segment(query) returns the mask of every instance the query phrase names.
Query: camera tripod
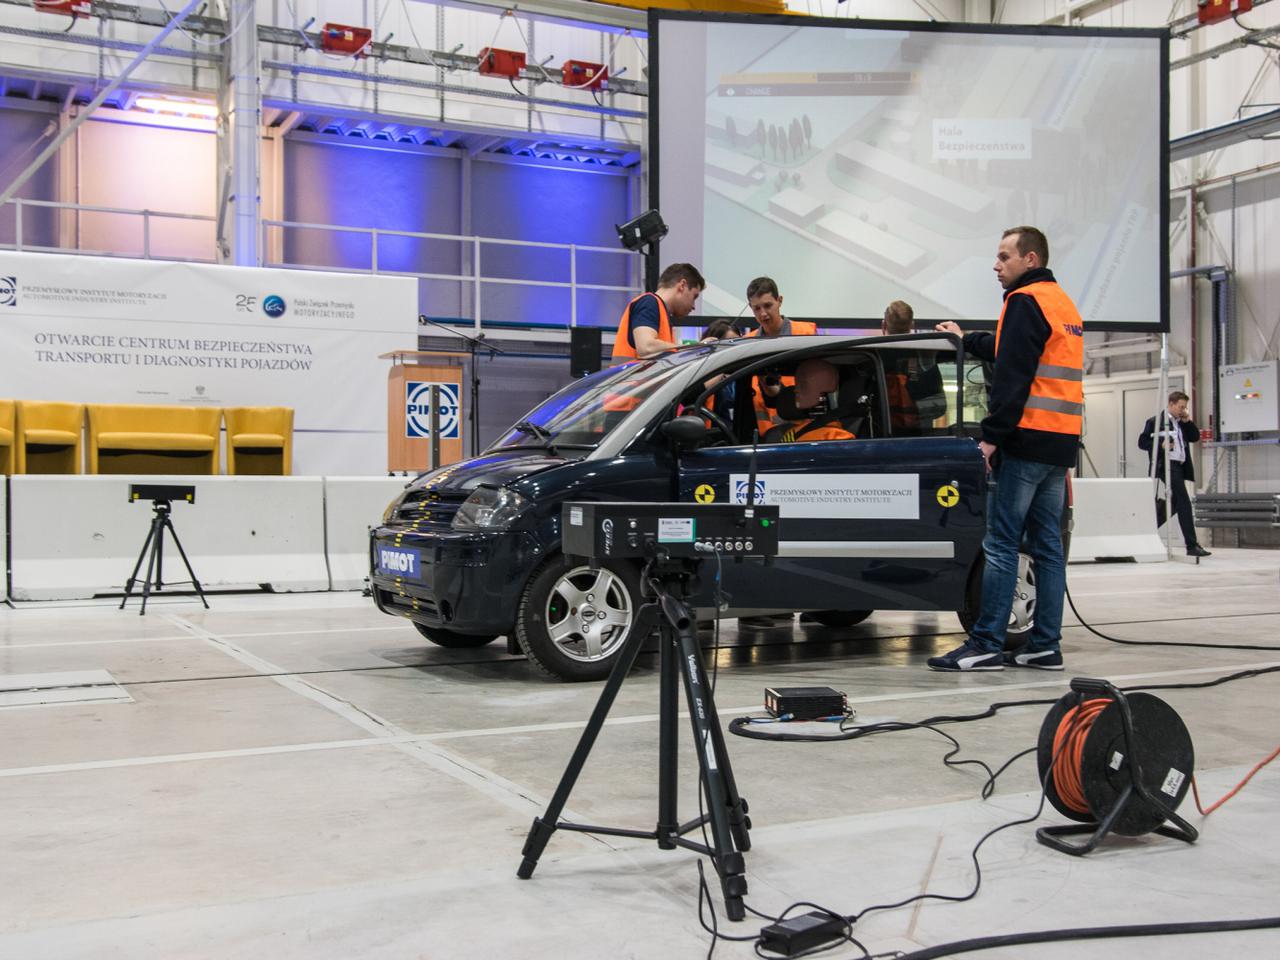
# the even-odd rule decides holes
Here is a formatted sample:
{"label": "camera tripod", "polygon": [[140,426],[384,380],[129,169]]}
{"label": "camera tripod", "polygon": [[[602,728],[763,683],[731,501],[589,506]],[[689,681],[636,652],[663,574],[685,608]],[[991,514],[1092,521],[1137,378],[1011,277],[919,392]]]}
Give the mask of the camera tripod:
{"label": "camera tripod", "polygon": [[189,582],[193,585],[205,608],[209,608],[203,589],[194,572],[181,544],[171,519],[171,501],[167,499],[154,499],[153,504],[153,516],[149,530],[132,573],[126,583],[126,590],[119,609],[123,609],[133,593],[144,558],[149,556],[146,577],[142,584],[142,600],[140,616],[145,615],[146,604],[154,586],[157,593],[163,589],[162,571],[164,533],[168,530],[191,578]]}
{"label": "camera tripod", "polygon": [[[556,829],[655,840],[661,849],[687,848],[710,858],[720,879],[727,915],[732,921],[745,918],[743,897],[748,890],[742,853],[750,849],[748,806],[737,790],[696,633],[695,618],[684,601],[700,560],[673,560],[659,554],[642,574],[642,594],[651,600],[639,608],[637,618],[545,813],[535,818],[524,845],[517,877],[529,880],[548,841]],[[660,626],[658,817],[655,829],[642,830],[569,823],[559,818],[620,689],[655,623]],[[682,681],[691,721],[693,737],[707,799],[707,812],[681,825],[677,811],[677,771],[678,688]],[[710,845],[691,840],[684,835],[709,823],[711,830]]]}

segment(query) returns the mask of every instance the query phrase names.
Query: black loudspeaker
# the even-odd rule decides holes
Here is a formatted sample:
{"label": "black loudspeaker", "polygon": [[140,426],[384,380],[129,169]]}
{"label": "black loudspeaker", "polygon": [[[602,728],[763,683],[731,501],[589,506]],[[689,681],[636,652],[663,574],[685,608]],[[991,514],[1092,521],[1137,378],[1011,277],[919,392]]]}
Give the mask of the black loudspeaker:
{"label": "black loudspeaker", "polygon": [[601,369],[602,331],[597,327],[571,327],[570,332],[570,372],[572,377],[576,379]]}

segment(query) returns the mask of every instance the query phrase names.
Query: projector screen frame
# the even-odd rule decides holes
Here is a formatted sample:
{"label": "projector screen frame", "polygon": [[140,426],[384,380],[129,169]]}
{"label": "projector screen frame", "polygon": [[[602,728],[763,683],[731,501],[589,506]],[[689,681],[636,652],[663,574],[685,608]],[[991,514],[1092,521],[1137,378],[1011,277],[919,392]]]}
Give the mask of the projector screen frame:
{"label": "projector screen frame", "polygon": [[[1010,25],[918,21],[831,18],[785,15],[755,15],[649,8],[648,17],[649,54],[648,58],[649,104],[646,133],[648,208],[660,211],[660,69],[661,57],[660,26],[663,21],[689,21],[726,24],[736,23],[791,27],[805,26],[850,29],[1003,35],[1148,38],[1159,41],[1159,145],[1160,157],[1158,210],[1159,214],[1159,316],[1157,322],[1110,322],[1094,327],[1094,331],[1157,333],[1170,332],[1169,171],[1169,31],[1165,28],[1123,28]],[[813,321],[820,329],[860,329],[879,328],[883,317],[805,317],[796,315],[792,319]],[[653,245],[645,263],[646,290],[655,290],[662,263],[661,242]],[[959,321],[967,330],[995,330],[994,320],[967,319]],[[1000,232],[1006,227],[992,225],[992,260]],[[720,318],[721,314],[698,314],[701,323]],[[919,327],[931,326],[935,319],[916,317]],[[726,318],[743,321],[743,315]]]}

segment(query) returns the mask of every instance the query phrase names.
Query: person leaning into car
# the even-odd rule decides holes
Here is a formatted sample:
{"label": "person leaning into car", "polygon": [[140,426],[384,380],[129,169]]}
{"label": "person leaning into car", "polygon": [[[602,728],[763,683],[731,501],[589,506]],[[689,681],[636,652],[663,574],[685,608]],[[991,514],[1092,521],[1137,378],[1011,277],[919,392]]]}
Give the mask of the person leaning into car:
{"label": "person leaning into car", "polygon": [[[791,320],[781,313],[783,298],[775,281],[771,277],[763,276],[751,280],[746,291],[747,300],[758,327],[747,332],[746,337],[769,336],[815,335],[818,331],[815,322]],[[785,421],[772,412],[773,400],[784,387],[794,386],[794,379],[766,376],[755,379],[754,402],[760,437],[764,437],[769,430]]]}
{"label": "person leaning into car", "polygon": [[639,359],[647,359],[677,347],[671,321],[680,321],[691,313],[701,292],[706,288],[706,282],[698,270],[690,263],[673,263],[661,273],[655,292],[642,294],[631,300],[622,312],[612,352],[612,363],[616,364]]}
{"label": "person leaning into car", "polygon": [[[995,333],[964,334],[964,349],[995,364],[988,416],[982,422],[980,447],[995,484],[988,496],[987,532],[983,544],[985,559],[979,617],[963,646],[927,661],[931,669],[945,671],[1002,670],[1005,665],[1062,671],[1061,626],[1065,581],[1065,562],[1060,526],[1064,506],[1067,469],[1076,463],[1083,415],[1083,322],[1077,309],[1047,267],[1050,253],[1045,235],[1033,226],[1006,229],[1000,240],[994,270],[1004,291],[1004,303]],[[1036,563],[1037,597],[1035,621],[1026,647],[1015,654],[1003,651],[1018,574],[1020,546],[1025,533],[1028,551]],[[959,325],[949,321],[936,325],[938,331],[961,335]]]}

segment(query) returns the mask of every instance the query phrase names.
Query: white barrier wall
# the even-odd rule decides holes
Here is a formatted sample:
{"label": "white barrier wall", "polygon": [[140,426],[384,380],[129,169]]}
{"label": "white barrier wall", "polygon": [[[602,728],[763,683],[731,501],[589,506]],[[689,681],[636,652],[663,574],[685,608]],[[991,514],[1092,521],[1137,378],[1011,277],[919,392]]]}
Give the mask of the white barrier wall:
{"label": "white barrier wall", "polygon": [[325,477],[325,531],[331,590],[360,589],[369,573],[369,529],[379,523],[387,506],[405,487],[410,480],[404,477],[369,478],[365,477]]}
{"label": "white barrier wall", "polygon": [[1074,521],[1069,558],[1071,562],[1091,561],[1104,558],[1130,558],[1139,562],[1151,562],[1167,560],[1167,551],[1157,532],[1154,510],[1154,487],[1150,478],[1112,479],[1087,479],[1073,478],[1072,483],[1074,498]]}
{"label": "white barrier wall", "polygon": [[[128,502],[130,482],[190,484],[196,487],[195,503],[174,502],[172,521],[197,577],[205,588],[256,588],[265,584],[278,591],[328,590],[329,580],[325,562],[323,480],[319,477],[202,477],[56,476],[13,476],[10,481],[12,598],[16,600],[72,599],[122,591],[147,536],[153,514],[149,501]],[[164,550],[164,581],[174,583],[190,579],[171,539],[167,535]]]}

